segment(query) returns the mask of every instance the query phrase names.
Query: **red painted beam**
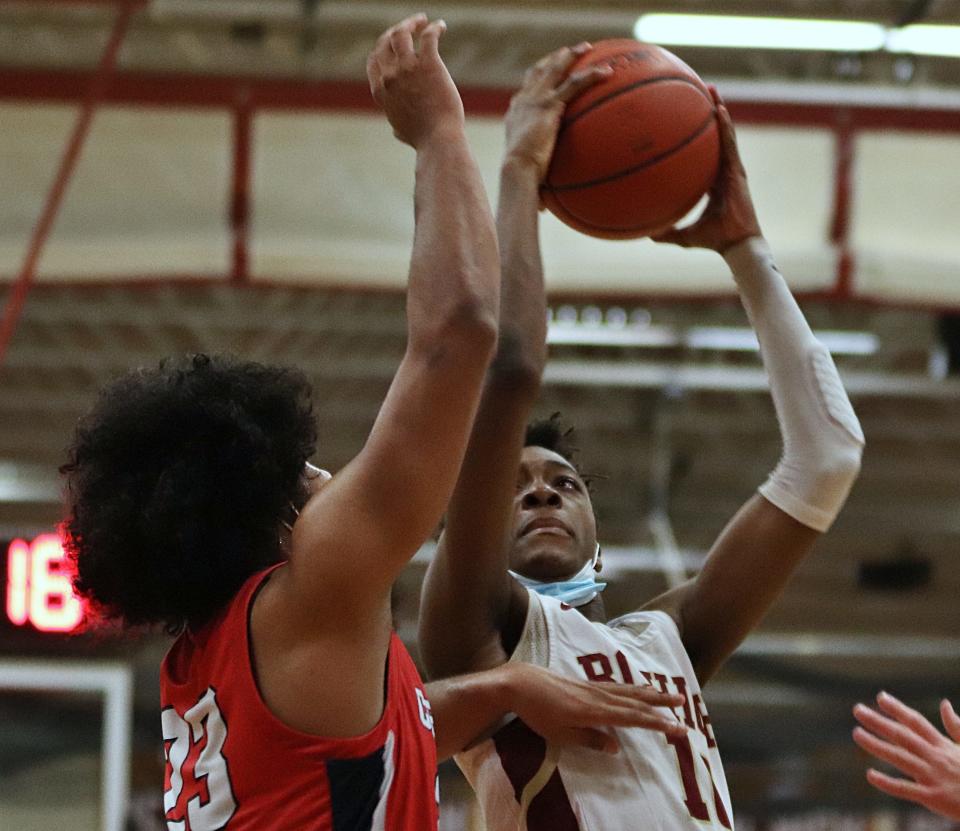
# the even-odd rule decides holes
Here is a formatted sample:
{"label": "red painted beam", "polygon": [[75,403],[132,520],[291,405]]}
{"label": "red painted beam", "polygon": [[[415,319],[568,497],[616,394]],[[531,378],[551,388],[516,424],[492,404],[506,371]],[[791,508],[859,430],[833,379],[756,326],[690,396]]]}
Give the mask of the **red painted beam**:
{"label": "red painted beam", "polygon": [[[308,82],[296,79],[272,79],[121,72],[115,75],[103,101],[111,105],[232,108],[242,99],[252,108],[360,110],[369,110],[375,107],[366,84],[347,82]],[[0,69],[0,99],[25,102],[76,103],[82,99],[92,73],[72,71]]]}
{"label": "red painted beam", "polygon": [[[244,101],[252,109],[377,111],[366,82],[354,81],[317,81],[301,79],[276,79],[255,77],[121,72],[116,74],[103,101],[113,105],[233,108],[237,101]],[[34,103],[77,103],[82,99],[92,73],[77,71],[8,69],[0,69],[0,100]],[[467,88],[461,92],[467,109],[477,114],[500,115],[506,111],[512,93],[507,89]]]}
{"label": "red painted beam", "polygon": [[246,102],[240,102],[236,107],[233,114],[233,165],[230,210],[230,224],[233,237],[232,244],[232,261],[231,280],[235,283],[246,283],[249,278],[249,225],[252,170],[252,122],[251,111]]}
{"label": "red painted beam", "polygon": [[916,108],[839,104],[816,104],[785,102],[762,102],[732,101],[727,104],[735,121],[746,123],[766,123],[787,126],[836,129],[839,124],[852,131],[881,129],[944,132],[960,132],[960,109]]}
{"label": "red painted beam", "polygon": [[842,119],[835,129],[834,201],[830,229],[830,239],[838,253],[837,271],[834,291],[837,297],[844,299],[848,298],[853,294],[854,264],[854,255],[850,242],[851,213],[853,201],[853,169],[855,158],[855,133],[851,130],[847,119]]}
{"label": "red painted beam", "polygon": [[[104,96],[104,103],[112,105],[233,108],[239,100],[247,101],[250,109],[373,111],[377,108],[364,81],[316,81],[296,78],[276,79],[255,77],[149,73],[124,71],[116,74]],[[892,129],[944,132],[960,132],[960,109],[908,108],[781,102],[734,101],[727,102],[736,121],[746,123],[834,129],[841,119],[853,130]],[[79,71],[7,69],[0,69],[0,100],[28,102],[79,103],[82,99],[94,73]],[[461,90],[466,108],[473,115],[498,116],[505,112],[510,100],[511,89],[466,87]]]}

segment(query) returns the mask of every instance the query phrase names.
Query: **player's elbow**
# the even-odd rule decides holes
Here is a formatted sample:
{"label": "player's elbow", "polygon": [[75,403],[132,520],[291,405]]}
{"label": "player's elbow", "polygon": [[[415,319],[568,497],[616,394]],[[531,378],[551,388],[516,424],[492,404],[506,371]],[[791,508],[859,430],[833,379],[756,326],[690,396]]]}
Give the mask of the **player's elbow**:
{"label": "player's elbow", "polygon": [[498,320],[497,312],[478,299],[472,299],[458,304],[445,321],[442,329],[438,334],[437,342],[444,343],[458,361],[475,360],[487,367],[495,354],[498,336],[497,332]]}
{"label": "player's elbow", "polygon": [[488,375],[488,385],[500,392],[534,398],[538,395],[546,359],[546,347],[544,341],[535,346],[528,342],[522,333],[513,333],[501,331],[495,356],[491,364]]}
{"label": "player's elbow", "polygon": [[419,327],[410,333],[410,348],[437,359],[450,357],[459,361],[473,359],[487,363],[492,359],[497,344],[497,313],[483,300],[477,297],[470,297],[461,300],[435,315],[428,325]]}
{"label": "player's elbow", "polygon": [[449,677],[455,674],[450,668],[451,663],[440,645],[436,643],[436,639],[430,630],[425,628],[421,622],[418,631],[418,638],[417,642],[425,680],[434,680]]}
{"label": "player's elbow", "polygon": [[829,529],[841,511],[860,471],[863,446],[862,442],[852,440],[829,449],[821,447],[818,452],[811,449],[799,458],[795,455],[785,456],[760,491],[763,495],[796,520],[822,533]]}
{"label": "player's elbow", "polygon": [[822,493],[848,491],[858,477],[862,462],[863,444],[858,442],[850,442],[846,447],[833,449],[829,454],[824,456],[818,460],[814,470],[815,491]]}
{"label": "player's elbow", "polygon": [[418,629],[418,648],[423,667],[425,680],[434,680],[448,678],[468,671],[461,649],[462,645],[445,635],[448,626],[427,625],[422,616]]}
{"label": "player's elbow", "polygon": [[820,522],[813,527],[824,530],[833,523],[846,501],[860,471],[862,454],[862,444],[852,442],[841,448],[835,448],[828,454],[822,454],[811,460],[806,481],[805,493],[800,494],[802,502],[816,509],[821,518]]}
{"label": "player's elbow", "polygon": [[850,430],[835,431],[835,438],[830,444],[824,442],[815,455],[815,472],[818,479],[822,479],[825,484],[836,481],[848,481],[852,483],[859,475],[865,443],[862,432],[858,429],[856,435]]}

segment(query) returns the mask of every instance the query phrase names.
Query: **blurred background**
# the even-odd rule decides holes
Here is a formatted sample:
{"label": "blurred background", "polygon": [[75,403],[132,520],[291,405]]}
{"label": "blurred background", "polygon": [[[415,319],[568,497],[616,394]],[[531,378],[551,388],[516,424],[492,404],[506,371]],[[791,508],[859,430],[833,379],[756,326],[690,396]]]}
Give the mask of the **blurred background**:
{"label": "blurred background", "polygon": [[[303,368],[313,381],[321,435],[317,463],[335,471],[360,449],[404,347],[403,289],[412,231],[413,157],[374,110],[363,75],[366,54],[382,28],[419,9],[449,21],[442,51],[467,103],[470,135],[492,195],[496,190],[502,114],[527,65],[563,44],[638,34],[669,47],[720,89],[733,112],[764,231],[814,328],[833,352],[869,442],[861,477],[834,530],[820,542],[767,619],[705,692],[728,775],[738,829],[949,829],[948,823],[884,798],[863,781],[867,761],[850,740],[852,704],[887,688],[932,717],[942,696],[960,699],[960,41],[960,3],[953,0],[525,0],[474,0],[434,3],[352,0],[0,0],[0,580],[0,830],[161,828],[162,762],[156,669],[169,641],[163,636],[68,635],[81,614],[61,571],[55,528],[60,515],[58,469],[75,422],[105,380],[176,352],[223,351]],[[601,476],[594,493],[613,615],[630,610],[697,568],[715,536],[778,461],[779,434],[755,344],[720,257],[653,245],[591,241],[544,215],[542,236],[551,304],[551,354],[538,415],[559,411],[575,426],[583,470]],[[481,830],[469,790],[454,766],[442,768],[443,831]],[[396,586],[396,625],[411,647],[428,544]],[[872,23],[855,31],[825,27],[803,43],[781,25],[796,18]],[[746,24],[648,15],[764,15],[777,19],[752,42]]]}

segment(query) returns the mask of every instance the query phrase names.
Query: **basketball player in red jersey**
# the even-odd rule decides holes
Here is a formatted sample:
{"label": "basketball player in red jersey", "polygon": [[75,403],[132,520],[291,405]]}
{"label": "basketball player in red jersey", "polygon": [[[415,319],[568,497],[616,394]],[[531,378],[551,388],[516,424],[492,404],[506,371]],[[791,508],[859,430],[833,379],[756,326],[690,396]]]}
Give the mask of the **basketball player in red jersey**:
{"label": "basketball player in red jersey", "polygon": [[547,673],[484,673],[424,689],[413,663],[391,627],[390,590],[396,576],[436,526],[455,483],[495,340],[500,275],[493,218],[465,137],[462,101],[437,51],[444,25],[417,15],[382,35],[368,64],[371,87],[398,138],[417,151],[416,234],[408,286],[408,347],[366,445],[336,477],[305,465],[316,439],[308,384],[298,372],[205,355],[132,373],[108,387],[80,426],[66,466],[69,511],[65,529],[78,592],[103,614],[131,626],[161,624],[180,635],[161,666],[162,724],[166,755],[165,814],[170,831],[424,831],[437,828],[436,758],[460,749],[511,709],[524,714],[546,735],[608,750],[617,744],[595,724],[644,724],[670,732],[674,727],[651,705],[677,702],[570,684]]}
{"label": "basketball player in red jersey", "polygon": [[759,339],[784,440],[784,455],[775,472],[720,533],[701,572],[686,584],[646,603],[638,611],[608,623],[596,578],[602,564],[588,488],[563,445],[563,433],[550,421],[525,429],[545,361],[546,312],[538,234],[538,188],[545,176],[566,101],[606,72],[601,66],[568,77],[569,68],[590,46],[585,44],[549,55],[529,72],[508,113],[497,222],[503,273],[499,340],[437,554],[429,569],[421,608],[420,645],[427,670],[435,677],[528,661],[578,679],[652,685],[684,697],[674,717],[689,730],[680,737],[630,729],[615,730],[623,752],[594,761],[575,749],[560,751],[515,720],[457,759],[481,800],[488,831],[575,831],[673,831],[733,828],[733,818],[717,743],[700,689],[769,609],[801,559],[836,516],[859,470],[863,435],[828,352],[815,340],[761,236],[729,116],[718,96],[715,100],[723,147],[722,169],[703,215],[691,228],[666,232],[658,240],[718,251],[727,262]]}
{"label": "basketball player in red jersey", "polygon": [[872,768],[867,771],[867,779],[875,787],[887,794],[916,803],[948,819],[960,821],[960,719],[949,700],[941,700],[940,713],[946,735],[942,733],[921,714],[888,693],[882,692],[877,695],[877,710],[861,703],[855,706],[854,715],[861,725],[854,729],[853,738],[859,746],[872,755],[894,767],[908,778],[894,777]]}

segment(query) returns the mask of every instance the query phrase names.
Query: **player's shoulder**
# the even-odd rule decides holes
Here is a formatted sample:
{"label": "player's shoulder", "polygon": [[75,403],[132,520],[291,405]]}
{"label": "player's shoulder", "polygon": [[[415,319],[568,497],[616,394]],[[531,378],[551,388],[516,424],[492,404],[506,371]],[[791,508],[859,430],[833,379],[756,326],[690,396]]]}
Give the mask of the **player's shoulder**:
{"label": "player's shoulder", "polygon": [[169,648],[161,663],[160,676],[162,684],[182,684],[190,677],[192,664],[196,653],[196,647],[186,632],[179,635]]}
{"label": "player's shoulder", "polygon": [[249,628],[250,608],[259,591],[277,566],[273,566],[250,575],[230,600],[207,621],[198,626],[187,626],[177,637],[170,647],[161,664],[161,679],[170,684],[185,686],[199,675],[206,675],[218,670],[227,670],[229,675],[239,671],[247,665],[247,661],[237,659],[237,644],[249,644]]}
{"label": "player's shoulder", "polygon": [[660,637],[679,642],[681,638],[679,629],[673,617],[664,611],[658,610],[644,610],[631,612],[609,620],[605,625],[618,634],[645,640]]}

